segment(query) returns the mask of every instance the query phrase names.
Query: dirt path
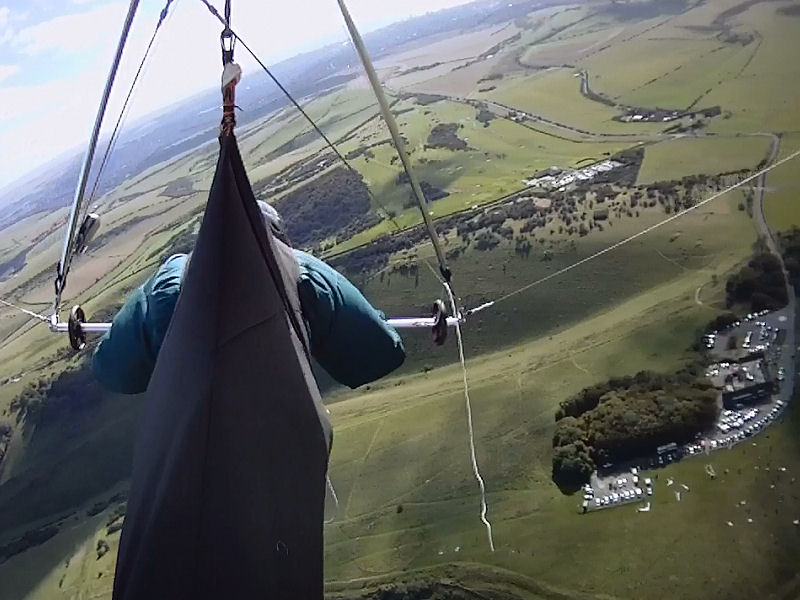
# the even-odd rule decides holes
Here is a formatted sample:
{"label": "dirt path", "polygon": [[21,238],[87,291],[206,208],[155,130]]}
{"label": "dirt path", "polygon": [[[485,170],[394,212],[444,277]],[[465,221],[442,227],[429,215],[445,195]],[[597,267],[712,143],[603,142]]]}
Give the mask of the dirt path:
{"label": "dirt path", "polygon": [[696,289],[694,299],[696,304],[700,306],[704,306],[704,303],[701,301],[700,296],[701,291],[705,284],[703,284]]}
{"label": "dirt path", "polygon": [[688,271],[689,269],[675,260],[665,255],[660,250],[656,249],[657,254],[666,261],[684,271]]}

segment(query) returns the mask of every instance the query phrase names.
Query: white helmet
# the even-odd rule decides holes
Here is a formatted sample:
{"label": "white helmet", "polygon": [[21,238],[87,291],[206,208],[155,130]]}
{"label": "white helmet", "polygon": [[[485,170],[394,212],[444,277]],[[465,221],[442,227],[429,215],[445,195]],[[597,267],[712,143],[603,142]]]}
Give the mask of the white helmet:
{"label": "white helmet", "polygon": [[288,241],[283,219],[275,208],[270,204],[259,199],[257,202],[263,217],[266,228],[269,228],[276,237],[288,245]]}

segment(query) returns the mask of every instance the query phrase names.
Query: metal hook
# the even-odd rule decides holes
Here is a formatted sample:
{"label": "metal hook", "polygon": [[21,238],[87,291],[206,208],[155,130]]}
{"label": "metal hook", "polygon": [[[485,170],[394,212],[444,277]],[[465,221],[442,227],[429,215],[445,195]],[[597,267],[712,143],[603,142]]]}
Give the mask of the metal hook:
{"label": "metal hook", "polygon": [[234,57],[235,37],[231,29],[227,25],[220,35],[220,41],[222,53],[222,58],[223,66],[234,61]]}

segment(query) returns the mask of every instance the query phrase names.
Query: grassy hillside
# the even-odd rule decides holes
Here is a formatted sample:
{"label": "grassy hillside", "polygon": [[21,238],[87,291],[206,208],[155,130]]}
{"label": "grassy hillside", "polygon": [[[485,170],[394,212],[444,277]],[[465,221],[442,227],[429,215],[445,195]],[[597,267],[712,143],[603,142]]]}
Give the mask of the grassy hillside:
{"label": "grassy hillside", "polygon": [[772,140],[767,135],[756,137],[743,137],[736,140],[710,138],[696,139],[684,138],[666,141],[648,147],[645,153],[645,159],[639,174],[638,184],[648,184],[657,181],[676,179],[692,175],[740,171],[740,169],[753,170],[763,160],[767,158]]}
{"label": "grassy hillside", "polygon": [[[766,178],[765,209],[765,215],[771,227],[775,230],[787,230],[794,226],[800,226],[800,170],[798,170],[797,165],[790,162],[780,166],[770,173]],[[782,158],[800,149],[800,135],[784,135],[781,141],[780,157]]]}
{"label": "grassy hillside", "polygon": [[[337,519],[326,527],[326,577],[347,590],[347,581],[463,561],[509,568],[553,589],[628,597],[642,585],[629,577],[614,576],[621,571],[669,579],[672,585],[649,590],[652,597],[708,598],[704,582],[716,577],[718,589],[709,597],[722,598],[742,590],[777,590],[792,584],[794,549],[791,475],[798,467],[797,410],[751,445],[706,458],[691,459],[660,472],[653,512],[642,516],[632,506],[583,517],[577,514],[575,498],[562,496],[549,480],[553,412],[560,398],[610,374],[632,373],[642,368],[670,369],[679,363],[692,333],[714,313],[692,300],[696,286],[709,280],[706,272],[688,271],[670,283],[650,289],[563,332],[469,361],[469,372],[480,464],[488,485],[490,512],[498,548],[494,555],[488,551],[485,533],[478,520],[476,489],[467,458],[462,393],[458,368],[451,367],[403,379],[403,383],[342,399],[330,407],[337,434],[330,473],[340,499]],[[74,549],[63,536],[0,567],[0,574],[59,546],[64,553],[31,597],[52,597],[61,581],[61,593],[90,589],[100,592],[109,590],[111,555],[97,560],[93,551],[99,538],[110,540],[112,557],[118,534],[107,535],[102,517],[86,523],[96,531]],[[746,575],[702,558],[719,553],[722,546],[726,563],[741,561],[751,566]],[[662,483],[668,476],[688,485],[691,489],[678,504]],[[721,476],[710,482],[702,469],[709,461]],[[575,565],[580,564],[580,583],[575,585]],[[692,535],[702,522],[704,536]],[[748,543],[733,543],[741,539],[743,527]],[[467,333],[468,349],[474,337]]]}

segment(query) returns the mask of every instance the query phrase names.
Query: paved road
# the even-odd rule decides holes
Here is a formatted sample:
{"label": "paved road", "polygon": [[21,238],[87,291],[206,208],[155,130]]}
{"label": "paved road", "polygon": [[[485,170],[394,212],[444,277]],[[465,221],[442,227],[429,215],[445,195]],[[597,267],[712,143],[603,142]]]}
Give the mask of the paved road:
{"label": "paved road", "polygon": [[[797,304],[793,287],[789,283],[789,278],[774,232],[771,230],[764,214],[764,201],[766,186],[766,172],[757,179],[755,190],[756,196],[753,203],[753,217],[761,235],[764,239],[770,252],[777,257],[780,262],[786,283],[789,301],[785,313],[788,320],[784,325],[787,331],[787,338],[780,364],[785,370],[786,378],[781,387],[781,398],[787,403],[791,399],[796,381],[795,355],[797,346],[795,340],[797,312]],[[781,140],[779,136],[772,134],[772,145],[767,164],[771,165],[777,160],[779,153]]]}
{"label": "paved road", "polygon": [[[783,266],[782,257],[776,240],[773,233],[770,229],[765,217],[763,208],[765,193],[766,173],[763,173],[757,180],[754,187],[756,196],[753,206],[753,216],[761,234],[765,239],[770,251],[777,256]],[[768,166],[772,164],[777,160],[780,148],[781,138],[774,134],[769,134],[772,139],[772,144],[767,162]]]}

